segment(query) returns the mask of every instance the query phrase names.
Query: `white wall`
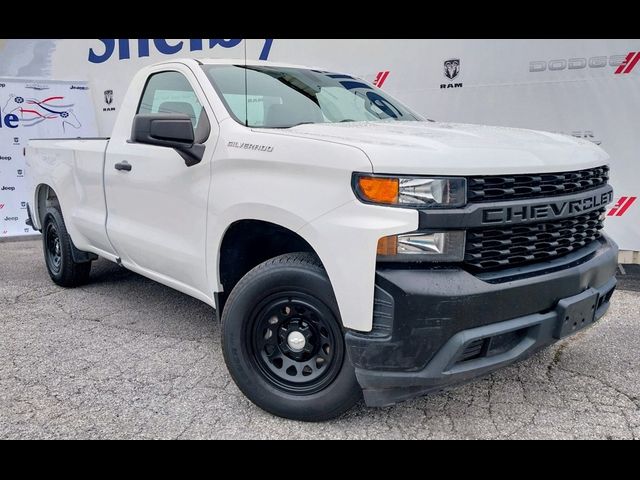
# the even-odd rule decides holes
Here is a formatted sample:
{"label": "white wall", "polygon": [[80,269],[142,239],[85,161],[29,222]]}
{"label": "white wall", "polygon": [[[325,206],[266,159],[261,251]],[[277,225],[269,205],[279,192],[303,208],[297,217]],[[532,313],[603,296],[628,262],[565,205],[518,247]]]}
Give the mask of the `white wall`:
{"label": "white wall", "polygon": [[[88,80],[92,88],[100,134],[108,135],[131,76],[141,65],[173,57],[243,58],[246,49],[248,57],[308,65],[351,73],[373,81],[379,71],[390,71],[382,87],[428,117],[438,120],[533,128],[581,136],[601,144],[612,156],[612,180],[617,198],[627,197],[627,202],[638,193],[638,153],[640,149],[640,63],[628,73],[615,74],[619,64],[631,52],[640,52],[640,40],[272,40],[210,40],[112,40],[0,40],[0,76],[39,76],[58,79]],[[640,250],[640,200],[630,203],[622,216],[609,216],[606,229],[625,249]],[[444,76],[444,61],[448,59],[460,59],[460,73],[452,80]],[[113,90],[113,104],[107,105],[104,100],[104,90]],[[114,51],[109,57],[105,54],[112,46]]]}

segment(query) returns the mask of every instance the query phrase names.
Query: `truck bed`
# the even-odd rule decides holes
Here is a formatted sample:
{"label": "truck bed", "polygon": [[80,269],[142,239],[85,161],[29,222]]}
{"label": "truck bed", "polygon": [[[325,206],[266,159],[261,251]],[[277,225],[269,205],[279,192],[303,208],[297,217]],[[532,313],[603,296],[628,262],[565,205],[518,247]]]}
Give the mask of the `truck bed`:
{"label": "truck bed", "polygon": [[37,228],[41,228],[40,221],[44,213],[42,204],[38,202],[38,185],[49,185],[56,192],[65,192],[61,205],[65,213],[67,227],[79,249],[91,245],[108,252],[112,250],[107,241],[105,225],[106,219],[106,205],[103,182],[105,153],[110,138],[51,138],[47,139],[33,139],[29,141],[26,153],[27,174],[35,196],[29,203],[34,206],[34,222]]}

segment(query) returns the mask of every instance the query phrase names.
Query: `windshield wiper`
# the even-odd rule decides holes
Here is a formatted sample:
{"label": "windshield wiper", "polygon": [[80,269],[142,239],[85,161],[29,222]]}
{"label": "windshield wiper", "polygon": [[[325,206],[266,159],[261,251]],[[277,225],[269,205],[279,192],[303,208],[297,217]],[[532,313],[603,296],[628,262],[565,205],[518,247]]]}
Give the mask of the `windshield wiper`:
{"label": "windshield wiper", "polygon": [[319,123],[320,122],[304,121],[306,122],[302,122],[287,126],[282,126],[266,127],[269,128],[279,128],[286,129],[295,127],[300,125],[311,124]]}

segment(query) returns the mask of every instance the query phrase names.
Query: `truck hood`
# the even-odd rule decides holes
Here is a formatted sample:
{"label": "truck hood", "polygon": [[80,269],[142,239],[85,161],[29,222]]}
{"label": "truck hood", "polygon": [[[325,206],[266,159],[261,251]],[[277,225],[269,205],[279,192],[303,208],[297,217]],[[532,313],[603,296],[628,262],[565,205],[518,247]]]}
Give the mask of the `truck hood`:
{"label": "truck hood", "polygon": [[608,155],[600,148],[588,141],[561,134],[515,128],[419,121],[405,121],[397,122],[382,121],[308,124],[285,129],[268,129],[269,132],[328,141],[354,146],[362,150],[368,157],[375,173],[453,175],[538,173],[576,170],[598,166],[608,162]]}

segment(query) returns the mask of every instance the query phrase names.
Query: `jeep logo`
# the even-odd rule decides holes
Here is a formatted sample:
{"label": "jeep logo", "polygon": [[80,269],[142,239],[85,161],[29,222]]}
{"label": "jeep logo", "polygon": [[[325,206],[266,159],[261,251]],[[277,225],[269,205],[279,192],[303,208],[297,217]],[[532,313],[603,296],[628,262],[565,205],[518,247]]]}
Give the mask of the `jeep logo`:
{"label": "jeep logo", "polygon": [[10,156],[0,156],[0,160],[11,161],[12,159],[12,157]]}
{"label": "jeep logo", "polygon": [[15,187],[11,186],[3,186],[0,190],[5,191],[14,191],[15,189]]}
{"label": "jeep logo", "polygon": [[8,216],[4,218],[4,221],[18,221],[18,217],[8,217]]}

